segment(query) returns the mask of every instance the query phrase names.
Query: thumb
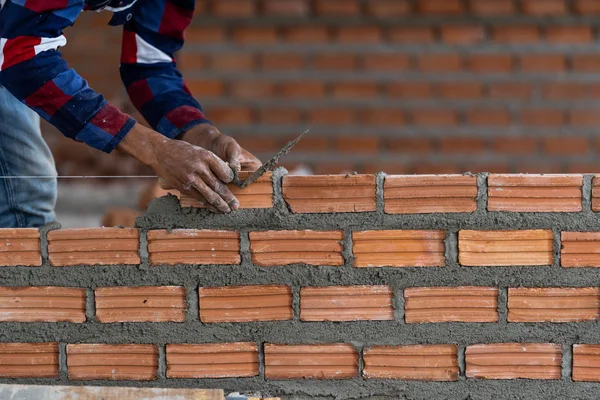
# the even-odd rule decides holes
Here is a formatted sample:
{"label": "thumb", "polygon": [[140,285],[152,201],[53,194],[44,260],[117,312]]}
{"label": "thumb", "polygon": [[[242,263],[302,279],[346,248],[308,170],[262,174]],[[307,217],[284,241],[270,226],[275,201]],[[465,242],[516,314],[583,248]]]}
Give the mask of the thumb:
{"label": "thumb", "polygon": [[231,168],[239,172],[241,169],[241,164],[240,160],[242,151],[238,143],[232,140],[228,146],[226,154],[227,161]]}

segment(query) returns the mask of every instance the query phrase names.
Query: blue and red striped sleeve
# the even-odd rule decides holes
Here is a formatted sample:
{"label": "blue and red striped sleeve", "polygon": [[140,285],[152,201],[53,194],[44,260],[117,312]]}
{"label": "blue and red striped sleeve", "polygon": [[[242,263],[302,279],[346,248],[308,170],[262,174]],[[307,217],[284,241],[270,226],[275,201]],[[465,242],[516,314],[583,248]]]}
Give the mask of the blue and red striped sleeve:
{"label": "blue and red striped sleeve", "polygon": [[67,43],[62,30],[72,25],[84,6],[84,0],[7,0],[0,11],[0,84],[10,91],[15,97],[30,107],[55,126],[67,137],[84,142],[93,147],[106,152],[112,151],[131,129],[135,124],[135,120],[107,102],[103,96],[90,88],[85,80],[67,66],[58,49]]}
{"label": "blue and red striped sleeve", "polygon": [[184,44],[184,32],[191,22],[194,12],[195,0],[144,0],[137,3],[131,19],[124,25],[120,73],[130,98],[135,106],[155,130],[170,138],[175,138],[196,125],[210,122],[204,115],[200,104],[193,98],[176,66],[174,55]]}

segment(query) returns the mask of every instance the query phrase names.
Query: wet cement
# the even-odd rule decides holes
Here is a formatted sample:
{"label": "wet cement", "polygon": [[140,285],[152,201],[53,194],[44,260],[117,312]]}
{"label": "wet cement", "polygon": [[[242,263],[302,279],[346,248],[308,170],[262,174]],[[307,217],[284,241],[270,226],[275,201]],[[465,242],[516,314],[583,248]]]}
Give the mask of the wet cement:
{"label": "wet cement", "polygon": [[[600,343],[600,328],[597,321],[577,323],[507,323],[507,287],[581,287],[600,286],[600,270],[596,268],[560,268],[560,231],[600,231],[600,215],[591,211],[591,175],[584,178],[583,211],[579,213],[509,213],[487,212],[486,174],[478,176],[478,212],[464,214],[386,215],[383,209],[383,174],[377,175],[377,211],[366,213],[314,214],[292,214],[281,196],[281,179],[286,170],[279,169],[274,172],[275,208],[262,210],[242,210],[229,215],[214,214],[206,210],[181,209],[173,196],[154,200],[146,214],[136,222],[141,231],[141,266],[75,267],[50,267],[47,262],[45,243],[43,239],[44,265],[39,268],[12,267],[0,269],[0,281],[3,286],[51,285],[88,288],[88,322],[83,324],[61,323],[1,323],[0,341],[58,341],[62,343],[158,343],[160,351],[159,380],[152,382],[134,384],[145,386],[207,388],[223,388],[227,391],[259,392],[263,395],[286,395],[296,398],[324,397],[334,399],[363,398],[373,396],[402,399],[488,399],[509,398],[548,399],[560,398],[597,399],[600,384],[571,382],[571,347],[577,343]],[[260,343],[260,357],[264,343],[325,343],[350,342],[360,351],[371,345],[454,343],[458,345],[461,376],[459,382],[447,383],[355,379],[343,381],[265,381],[263,369],[257,378],[225,379],[167,379],[164,346],[168,343],[201,343],[247,341]],[[557,381],[491,381],[464,379],[464,350],[467,345],[490,342],[539,342],[562,343],[564,351],[562,380]],[[492,230],[497,229],[552,229],[556,235],[553,265],[537,267],[461,267],[458,263],[457,235],[460,229]],[[210,286],[265,284],[285,284],[293,286],[295,318],[290,321],[229,324],[204,324],[198,321],[198,287]],[[447,231],[445,243],[447,262],[444,267],[412,268],[353,268],[351,231],[372,229],[438,229]],[[406,287],[476,285],[499,287],[499,323],[457,323],[405,324],[402,313],[403,291]],[[299,289],[304,286],[355,285],[391,285],[395,290],[396,321],[322,322],[299,322]],[[249,251],[249,231],[271,229],[291,229],[344,230],[345,265],[340,267],[295,265],[280,267],[258,267],[253,265]],[[93,288],[107,286],[140,286],[145,285],[180,285],[187,289],[188,315],[185,323],[128,323],[100,324],[95,319]],[[242,264],[235,266],[205,265],[150,266],[148,262],[146,232],[151,229],[172,229],[176,228],[233,229],[241,232]],[[57,380],[18,380],[19,383],[74,384],[66,381],[66,361],[61,353],[61,378]],[[80,384],[130,385],[130,382],[111,382],[95,381]],[[45,230],[59,228],[55,224]]]}

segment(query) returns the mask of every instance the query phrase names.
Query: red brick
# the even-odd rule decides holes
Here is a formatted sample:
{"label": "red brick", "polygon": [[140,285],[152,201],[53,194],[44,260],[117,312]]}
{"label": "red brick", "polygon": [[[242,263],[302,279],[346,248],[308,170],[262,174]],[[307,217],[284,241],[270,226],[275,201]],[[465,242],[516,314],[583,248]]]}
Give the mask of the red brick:
{"label": "red brick", "polygon": [[358,60],[356,55],[351,53],[327,53],[321,54],[315,56],[313,63],[314,67],[318,69],[331,70],[355,70],[358,64]]}
{"label": "red brick", "polygon": [[179,53],[177,60],[177,64],[183,72],[188,71],[192,72],[206,68],[207,68],[208,64],[208,57],[203,54],[193,53],[189,51],[184,50]]}
{"label": "red brick", "polygon": [[459,376],[458,358],[457,356],[458,350],[456,345],[403,345],[401,346],[374,346],[364,351],[364,378],[369,379],[397,379],[415,381],[457,381]]}
{"label": "red brick", "polygon": [[592,30],[591,26],[556,26],[554,27],[550,27],[546,29],[546,41],[553,43],[566,43],[571,44],[590,43],[593,41]]}
{"label": "red brick", "polygon": [[567,137],[562,136],[558,137],[545,137],[543,140],[543,148],[545,152],[550,155],[581,155],[583,156],[588,154],[590,150],[590,142],[588,138],[582,137]]}
{"label": "red brick", "polygon": [[554,110],[550,109],[523,109],[521,112],[521,124],[528,126],[562,126],[565,122],[565,114],[563,110],[557,109]]}
{"label": "red brick", "polygon": [[253,17],[256,13],[255,2],[246,0],[220,0],[212,2],[212,6],[210,11],[217,16],[228,17],[240,18],[247,17]]}
{"label": "red brick", "polygon": [[154,265],[199,264],[240,264],[240,256],[239,233],[232,231],[200,230],[191,229],[176,229],[171,231],[163,230],[152,230],[148,232],[148,248],[150,263]]}
{"label": "red brick", "polygon": [[367,11],[367,15],[368,15],[380,18],[393,18],[408,15],[411,10],[410,4],[408,0],[371,0],[366,3]]}
{"label": "red brick", "polygon": [[504,82],[500,83],[489,83],[489,94],[490,98],[497,99],[517,99],[528,100],[532,98],[534,89],[532,84],[528,83],[520,82]]}
{"label": "red brick", "polygon": [[572,68],[574,72],[578,72],[593,73],[597,73],[600,69],[600,54],[575,54],[571,56],[572,60]]}
{"label": "red brick", "polygon": [[419,288],[408,288],[404,289],[405,307],[405,317],[406,323],[462,322],[498,322],[498,288],[492,287],[423,287]]}
{"label": "red brick", "polygon": [[242,99],[269,98],[275,95],[275,85],[273,81],[259,80],[247,80],[245,81],[233,81],[230,85],[230,90],[232,97]]}
{"label": "red brick", "polygon": [[266,125],[285,125],[289,124],[292,125],[296,124],[300,124],[301,118],[301,112],[299,109],[295,108],[269,107],[271,108],[261,108],[259,111],[259,123]]}
{"label": "red brick", "polygon": [[[315,131],[312,136],[304,137],[294,148],[294,152],[323,152],[328,150],[329,146],[330,139],[323,134],[319,134]],[[283,139],[286,139],[279,143],[278,148],[283,147],[285,143],[287,143],[295,139],[297,136],[291,136]]]}
{"label": "red brick", "polygon": [[405,124],[405,119],[404,114],[402,109],[398,108],[374,108],[365,110],[363,120],[364,124],[371,126],[399,126]]}
{"label": "red brick", "polygon": [[265,344],[265,376],[267,380],[304,379],[346,379],[358,377],[359,373],[358,367],[359,355],[352,345],[348,344],[293,345]]}
{"label": "red brick", "polygon": [[580,14],[600,14],[600,3],[594,0],[575,0],[573,7],[576,12]]}
{"label": "red brick", "polygon": [[537,0],[523,0],[522,7],[523,13],[534,16],[558,16],[568,13],[567,5],[565,0],[545,0],[541,1]]}
{"label": "red brick", "polygon": [[456,125],[458,122],[458,117],[455,111],[446,109],[424,109],[420,110],[416,110],[411,112],[413,124],[417,125],[426,126],[443,126]]}
{"label": "red brick", "polygon": [[562,72],[566,70],[566,57],[562,54],[525,54],[520,57],[520,69],[525,72]]}
{"label": "red brick", "polygon": [[288,16],[300,17],[304,17],[308,16],[310,9],[309,5],[307,0],[264,0],[262,12],[267,15]]}
{"label": "red brick", "polygon": [[570,112],[570,125],[575,126],[579,126],[594,127],[600,125],[600,114],[597,109],[571,109]]}
{"label": "red brick", "polygon": [[329,287],[303,287],[300,292],[300,305],[301,309],[300,320],[305,321],[347,321],[370,320],[394,320],[393,295],[393,289],[388,286],[331,286]]}
{"label": "red brick", "polygon": [[281,93],[284,97],[291,98],[321,98],[325,96],[325,84],[321,81],[307,81],[301,80],[299,81],[286,82],[281,84]]}
{"label": "red brick", "polygon": [[254,69],[256,62],[253,54],[231,53],[213,53],[211,56],[211,61],[210,65],[213,70],[220,71],[246,71]]}
{"label": "red brick", "polygon": [[600,317],[600,288],[508,288],[508,322],[576,322],[596,320]]}
{"label": "red brick", "polygon": [[384,187],[385,212],[391,214],[430,213],[443,212],[447,213],[460,212],[472,212],[476,210],[477,185],[475,176],[445,175],[431,176],[386,176]]}
{"label": "red brick", "polygon": [[469,109],[466,113],[467,124],[482,126],[506,126],[511,123],[510,118],[508,111],[500,109]]}
{"label": "red brick", "polygon": [[467,68],[476,73],[509,73],[513,71],[514,67],[514,57],[509,54],[495,54],[486,53],[482,54],[473,54],[468,56],[467,61]]}
{"label": "red brick", "polygon": [[272,44],[277,42],[277,33],[274,27],[241,27],[233,30],[233,37],[234,41],[240,44]]}
{"label": "red brick", "polygon": [[464,12],[463,5],[461,0],[419,0],[416,5],[419,12],[423,14],[432,14],[455,15],[460,14]]}
{"label": "red brick", "polygon": [[593,179],[592,184],[593,187],[592,192],[592,210],[596,212],[600,211],[600,189],[599,191],[600,183],[600,178],[597,174]]}
{"label": "red brick", "polygon": [[156,345],[144,344],[126,344],[120,345],[98,344],[67,344],[67,353],[68,379],[73,380],[123,380],[146,381],[157,379],[158,369],[158,349]]}
{"label": "red brick", "polygon": [[493,139],[492,144],[492,148],[494,152],[501,153],[522,154],[526,155],[535,153],[539,146],[538,140],[534,138],[530,137],[499,137]]}
{"label": "red brick", "polygon": [[186,83],[190,91],[195,95],[199,97],[219,97],[223,96],[224,92],[224,85],[223,81],[212,79],[186,79]]}
{"label": "red brick", "polygon": [[434,41],[434,33],[432,29],[428,27],[403,27],[401,28],[394,28],[390,29],[389,34],[390,41],[393,43],[408,43],[415,44],[430,43]]}
{"label": "red brick", "polygon": [[423,82],[392,82],[387,85],[387,92],[389,96],[393,97],[397,97],[413,99],[425,99],[433,96],[431,83]]}
{"label": "red brick", "polygon": [[342,137],[338,137],[334,139],[334,147],[339,153],[362,154],[377,154],[380,147],[380,138],[372,136],[360,137],[351,137],[346,136]]}
{"label": "red brick", "polygon": [[85,228],[81,229],[65,229],[50,231],[48,235],[48,245],[49,259],[52,266],[99,265],[117,265],[126,264],[135,265],[140,264],[139,252],[139,233],[137,229],[131,228]]}
{"label": "red brick", "polygon": [[[380,43],[382,40],[382,33],[380,27],[376,25],[372,26],[350,26],[337,28],[335,38],[342,43]],[[331,0],[324,0],[329,1]]]}
{"label": "red brick", "polygon": [[0,266],[41,266],[42,264],[40,245],[40,233],[38,229],[28,228],[5,228],[0,230]]}
{"label": "red brick", "polygon": [[586,93],[587,85],[574,82],[551,82],[543,85],[542,90],[543,96],[546,98],[555,100],[562,99],[573,99],[571,100],[583,99],[587,97]]}
{"label": "red brick", "polygon": [[309,122],[316,125],[349,125],[356,122],[356,113],[347,108],[317,108],[309,110]]}
{"label": "red brick", "polygon": [[208,344],[166,344],[166,357],[167,367],[166,374],[167,378],[217,378],[250,377],[258,376],[259,370],[258,347],[256,343],[212,343]]}
{"label": "red brick", "polygon": [[[441,231],[388,230],[376,230],[372,231],[352,232],[353,241],[354,267],[362,268],[383,267],[441,267],[445,266],[444,246],[445,232]],[[388,207],[385,212],[391,213]]]}
{"label": "red brick", "polygon": [[417,59],[417,67],[419,71],[424,73],[441,72],[458,72],[462,70],[462,60],[460,55],[456,53],[441,53],[437,54],[421,54]]}
{"label": "red brick", "polygon": [[86,321],[85,308],[86,297],[85,289],[54,287],[30,286],[26,287],[0,287],[0,322],[64,322],[81,323]]}
{"label": "red brick", "polygon": [[367,212],[376,210],[375,191],[375,175],[330,175],[328,176],[288,176],[283,179],[283,196],[293,213],[320,213],[343,212]]}
{"label": "red brick", "polygon": [[465,81],[467,82],[458,82],[448,82],[439,84],[439,90],[441,98],[452,99],[476,99],[482,96],[483,92],[482,84],[479,82]]}
{"label": "red brick", "polygon": [[334,98],[342,99],[353,98],[360,99],[377,97],[379,90],[378,84],[374,82],[346,81],[348,82],[341,82],[333,84],[332,93]]}
{"label": "red brick", "polygon": [[321,44],[329,41],[330,35],[327,27],[323,26],[295,26],[284,29],[283,34],[284,38],[287,42],[296,43],[314,43]]}
{"label": "red brick", "polygon": [[233,322],[274,321],[291,320],[293,316],[292,303],[292,292],[290,286],[280,285],[254,285],[252,286],[232,286],[208,288],[204,287],[199,288],[200,318],[203,323]]}
{"label": "red brick", "polygon": [[[405,137],[407,138],[397,138],[389,138],[384,146],[391,152],[400,153],[406,153],[410,154],[415,153],[424,154],[429,153],[433,151],[433,139],[423,137],[413,138]],[[392,171],[382,170],[389,173],[393,173]]]}
{"label": "red brick", "polygon": [[553,260],[553,234],[551,230],[491,231],[476,231],[460,230],[459,235],[459,263],[463,266],[536,266],[552,265]]}
{"label": "red brick", "polygon": [[486,147],[486,143],[484,139],[475,137],[443,137],[440,142],[440,151],[443,153],[468,154],[484,152]]}
{"label": "red brick", "polygon": [[512,43],[516,44],[537,43],[540,39],[540,29],[536,26],[518,26],[511,25],[507,26],[498,26],[493,28],[493,34],[492,36],[494,40],[503,43]]}
{"label": "red brick", "polygon": [[444,42],[451,44],[473,44],[481,42],[485,40],[485,31],[482,26],[474,25],[446,25],[441,27],[441,37]]}
{"label": "red brick", "polygon": [[403,70],[408,70],[410,66],[410,57],[404,54],[380,53],[366,55],[364,58],[364,67],[369,71],[374,71],[378,70],[383,71],[390,71],[399,72]]}
{"label": "red brick", "polygon": [[352,173],[357,170],[355,164],[348,162],[345,163],[341,162],[322,162],[312,166],[314,174],[318,175],[341,174],[348,174]]}
{"label": "red brick", "polygon": [[[296,264],[341,266],[345,263],[342,254],[343,247],[341,243],[343,236],[342,231],[318,231],[307,230],[303,231],[276,231],[250,232],[252,259],[257,266],[272,266]],[[297,177],[287,176],[286,179],[303,177]]]}
{"label": "red brick", "polygon": [[360,8],[359,4],[357,0],[315,0],[315,11],[318,16],[358,16],[360,13]]}
{"label": "red brick", "polygon": [[522,163],[517,163],[515,170],[522,173],[533,174],[546,174],[550,173],[553,174],[557,174],[565,172],[562,167],[555,162],[526,162]]}
{"label": "red brick", "polygon": [[218,125],[220,124],[233,125],[249,125],[254,122],[253,117],[252,110],[249,108],[241,106],[234,106],[230,107],[226,106],[212,106],[208,114],[209,118]]}
{"label": "red brick", "polygon": [[515,13],[515,9],[513,0],[470,0],[469,4],[471,12],[478,15],[491,16],[511,16]]}
{"label": "red brick", "polygon": [[127,322],[184,322],[186,310],[186,290],[182,287],[170,286],[162,287],[107,287],[95,289],[96,311],[96,317],[99,322],[104,323]]}
{"label": "red brick", "polygon": [[204,26],[200,27],[196,26],[192,26],[185,30],[185,37],[187,42],[196,44],[205,43],[221,43],[226,40],[226,36],[224,28],[220,26]]}
{"label": "red brick", "polygon": [[460,170],[456,164],[451,162],[416,162],[409,169],[409,173],[414,174],[455,174],[460,172]]}
{"label": "red brick", "polygon": [[488,211],[525,212],[577,212],[582,210],[582,175],[489,175],[488,180]]}
{"label": "red brick", "polygon": [[265,70],[299,70],[305,67],[305,63],[304,56],[299,54],[287,53],[268,53],[262,55],[260,59],[260,63],[261,67]]}
{"label": "red brick", "polygon": [[497,162],[472,162],[466,161],[460,168],[460,170],[463,171],[467,170],[473,173],[482,173],[486,172],[491,173],[507,173],[511,172],[511,168],[509,167],[507,163]]}
{"label": "red brick", "polygon": [[[585,174],[595,173],[600,170],[600,163],[591,161],[593,162],[572,162],[567,165],[566,173],[570,173],[587,173]],[[561,169],[559,172],[566,172]]]}
{"label": "red brick", "polygon": [[0,378],[59,378],[59,343],[0,343]]}
{"label": "red brick", "polygon": [[600,345],[580,344],[573,345],[572,381],[596,382],[600,381],[600,376],[598,373],[598,366],[600,359]]}
{"label": "red brick", "polygon": [[466,377],[480,379],[532,379],[559,380],[561,376],[562,350],[560,344],[512,343],[492,343],[467,346],[465,354],[466,362]]}

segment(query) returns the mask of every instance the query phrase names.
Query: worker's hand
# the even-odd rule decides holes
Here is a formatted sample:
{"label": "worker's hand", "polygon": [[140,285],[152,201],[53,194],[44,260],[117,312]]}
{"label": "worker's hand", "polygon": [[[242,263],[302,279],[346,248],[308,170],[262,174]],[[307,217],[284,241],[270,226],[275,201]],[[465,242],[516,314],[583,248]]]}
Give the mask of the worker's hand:
{"label": "worker's hand", "polygon": [[132,131],[125,137],[117,148],[133,156],[152,169],[159,177],[164,185],[190,195],[212,210],[226,213],[239,208],[239,202],[231,192],[226,184],[231,182],[234,177],[231,168],[211,151],[180,140],[171,140],[154,131],[137,123]]}
{"label": "worker's hand", "polygon": [[209,124],[201,124],[194,127],[178,138],[192,144],[203,148],[209,150],[225,161],[235,170],[254,171],[258,169],[262,164],[259,159],[246,150],[241,147],[234,139],[219,132],[217,128]]}

